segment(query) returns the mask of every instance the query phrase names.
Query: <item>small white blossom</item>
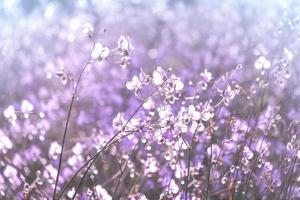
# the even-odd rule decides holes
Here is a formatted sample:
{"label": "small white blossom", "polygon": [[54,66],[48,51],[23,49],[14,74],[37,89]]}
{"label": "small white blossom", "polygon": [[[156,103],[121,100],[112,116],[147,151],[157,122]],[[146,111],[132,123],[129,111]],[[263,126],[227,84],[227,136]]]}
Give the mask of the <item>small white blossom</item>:
{"label": "small white blossom", "polygon": [[201,80],[198,84],[200,85],[203,90],[206,90],[209,82],[211,81],[213,77],[212,78],[212,73],[208,72],[206,68],[203,73],[200,74]]}
{"label": "small white blossom", "polygon": [[176,91],[179,91],[183,89],[184,85],[181,81],[180,78],[175,77],[177,78],[174,80],[175,88]]}
{"label": "small white blossom", "polygon": [[197,111],[195,106],[194,105],[190,105],[188,108],[188,112],[190,117],[194,120],[199,120],[201,117],[201,115],[199,111]]}
{"label": "small white blossom", "polygon": [[243,155],[249,160],[251,160],[253,157],[253,152],[249,149],[250,148],[246,146],[245,148],[244,146]]}
{"label": "small white blossom", "polygon": [[3,114],[6,119],[12,120],[16,120],[17,118],[14,106],[11,105],[7,107],[8,108],[4,110]]}
{"label": "small white blossom", "polygon": [[123,50],[123,54],[127,56],[128,56],[128,53],[134,49],[134,48],[129,38],[130,37],[120,36],[119,40],[118,41],[118,47],[122,52]]}
{"label": "small white blossom", "polygon": [[204,80],[206,83],[207,83],[212,80],[212,74],[213,73],[209,72],[206,68],[203,73],[200,74],[200,75]]}
{"label": "small white blossom", "polygon": [[111,200],[112,198],[108,193],[101,185],[97,185],[96,187],[95,185],[95,189],[97,193],[97,195],[100,199]]}
{"label": "small white blossom", "polygon": [[131,63],[132,59],[131,57],[127,56],[123,56],[122,58],[121,56],[120,62],[120,66],[124,69]]}
{"label": "small white blossom", "polygon": [[132,80],[127,82],[126,85],[127,89],[130,90],[137,90],[142,88],[142,84],[137,76],[133,76]]}
{"label": "small white blossom", "polygon": [[28,100],[23,100],[21,106],[21,108],[22,112],[27,113],[29,113],[33,111],[34,107]]}
{"label": "small white blossom", "polygon": [[261,56],[256,60],[254,65],[256,69],[263,69],[261,70],[267,69],[271,67],[271,62],[264,57],[265,56]]}
{"label": "small white blossom", "polygon": [[83,150],[82,144],[80,143],[76,143],[74,147],[73,146],[72,150],[75,155],[81,155]]}
{"label": "small white blossom", "polygon": [[299,151],[298,149],[297,154],[298,159],[300,159],[300,149]]}
{"label": "small white blossom", "polygon": [[264,165],[264,170],[269,173],[270,172],[273,170],[273,165],[269,162],[265,162]]}
{"label": "small white blossom", "polygon": [[96,43],[92,52],[91,57],[94,59],[102,60],[107,58],[110,53],[110,52],[109,48],[108,48],[104,46],[100,43]]}
{"label": "small white blossom", "polygon": [[68,193],[67,191],[67,195],[69,198],[73,198],[71,197],[73,196],[75,192],[75,188],[73,186],[70,191],[69,189]]}
{"label": "small white blossom", "polygon": [[49,150],[49,155],[52,155],[50,156],[57,154],[59,154],[60,153],[62,148],[61,149],[61,145],[60,145],[56,142],[52,142],[54,143],[51,143]]}
{"label": "small white blossom", "polygon": [[88,23],[86,24],[84,24],[82,28],[83,33],[88,35],[90,38],[92,34],[93,33],[94,29],[92,25],[93,24]]}
{"label": "small white blossom", "polygon": [[292,52],[288,49],[286,48],[284,48],[284,56],[287,61],[291,61],[292,60],[294,56]]}
{"label": "small white blossom", "polygon": [[179,187],[178,186],[173,179],[172,179],[170,183],[170,191],[174,194],[178,193],[179,191]]}
{"label": "small white blossom", "polygon": [[121,129],[124,125],[126,121],[125,122],[124,115],[123,113],[118,113],[117,115],[113,120],[113,126],[114,130],[118,131],[121,130]]}
{"label": "small white blossom", "polygon": [[155,108],[155,104],[153,100],[151,99],[147,100],[143,105],[143,107],[147,110],[154,109]]}
{"label": "small white blossom", "polygon": [[160,85],[164,82],[165,76],[165,71],[160,67],[156,67],[158,68],[154,71],[152,75],[153,75],[153,83],[156,85]]}
{"label": "small white blossom", "polygon": [[0,139],[1,137],[0,144],[0,151],[4,149],[10,149],[14,146],[13,145],[10,139],[9,140],[9,136],[8,138],[0,128]]}

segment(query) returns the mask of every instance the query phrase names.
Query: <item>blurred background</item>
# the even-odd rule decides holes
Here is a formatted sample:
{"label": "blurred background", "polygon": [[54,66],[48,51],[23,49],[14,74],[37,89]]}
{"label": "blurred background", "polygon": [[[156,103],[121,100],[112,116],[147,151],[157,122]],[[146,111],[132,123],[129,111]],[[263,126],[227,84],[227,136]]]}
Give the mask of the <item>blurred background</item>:
{"label": "blurred background", "polygon": [[[128,36],[134,47],[131,56],[133,61],[124,71],[117,63],[107,62],[95,64],[82,81],[71,122],[67,147],[70,151],[76,144],[80,145],[81,151],[89,152],[95,146],[102,144],[104,138],[108,138],[112,132],[111,123],[117,113],[133,111],[138,101],[125,87],[125,83],[142,68],[148,74],[159,65],[165,68],[172,67],[175,73],[187,84],[189,80],[195,81],[199,79],[200,73],[207,69],[217,77],[233,69],[241,63],[244,67],[243,75],[236,77],[246,84],[259,74],[253,65],[259,56],[263,56],[274,63],[289,55],[293,57],[288,67],[289,79],[281,78],[277,79],[278,83],[270,93],[272,102],[284,102],[281,109],[291,118],[299,119],[300,92],[299,61],[300,27],[300,1],[280,0],[249,1],[239,0],[163,0],[159,1],[121,0],[112,1],[106,0],[0,0],[0,7],[0,168],[0,194],[10,196],[16,192],[21,196],[24,180],[32,183],[38,170],[42,171],[44,177],[48,177],[48,182],[53,185],[53,179],[57,162],[57,152],[54,145],[59,146],[66,117],[67,110],[71,97],[71,83],[63,84],[56,76],[56,72],[62,69],[76,77],[88,58],[92,43],[83,30],[85,24],[91,24],[96,32],[101,33],[99,41],[109,47],[115,47],[120,36]],[[65,158],[68,163],[63,173],[67,176],[84,161],[85,153],[68,160],[71,153]],[[45,186],[45,192],[51,194],[51,187]],[[16,165],[22,171],[17,173]],[[23,181],[19,173],[24,175]],[[24,116],[26,110],[30,111]]]}

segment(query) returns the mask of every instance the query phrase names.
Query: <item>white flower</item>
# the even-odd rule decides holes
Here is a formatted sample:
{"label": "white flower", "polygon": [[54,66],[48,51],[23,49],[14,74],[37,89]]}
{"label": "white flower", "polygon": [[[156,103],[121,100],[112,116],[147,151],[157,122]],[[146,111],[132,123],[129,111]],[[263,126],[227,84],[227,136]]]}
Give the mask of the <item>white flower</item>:
{"label": "white flower", "polygon": [[55,168],[51,165],[48,165],[45,167],[44,176],[46,179],[50,179],[55,180],[55,178],[57,174],[57,169]]}
{"label": "white flower", "polygon": [[203,73],[200,74],[200,75],[204,80],[206,83],[207,83],[212,80],[212,73],[208,72],[206,68]]}
{"label": "white flower", "polygon": [[251,160],[253,157],[253,152],[248,148],[250,147],[245,146],[247,147],[244,147],[243,153],[245,157],[249,160]]}
{"label": "white flower", "polygon": [[140,89],[142,88],[142,84],[137,76],[133,76],[132,80],[127,82],[126,85],[127,89],[130,90],[135,90]]}
{"label": "white flower", "polygon": [[181,82],[180,78],[176,77],[177,76],[172,75],[171,79],[172,79],[175,81],[173,82],[175,86],[175,90],[178,91],[182,90],[184,86],[185,85]]}
{"label": "white flower", "polygon": [[122,129],[120,128],[123,128],[124,123],[125,124],[124,114],[122,113],[118,113],[117,115],[113,120],[113,126],[114,130],[118,131]]}
{"label": "white flower", "polygon": [[127,56],[123,56],[122,58],[121,56],[120,62],[120,66],[124,69],[131,63],[132,59],[131,57]]}
{"label": "white flower", "polygon": [[293,59],[294,55],[293,54],[289,49],[285,48],[284,49],[284,55],[287,60],[290,61]]}
{"label": "white flower", "polygon": [[142,84],[144,85],[148,85],[149,84],[151,80],[149,75],[148,75],[141,69],[140,68],[139,78]]}
{"label": "white flower", "polygon": [[161,67],[157,67],[157,69],[153,72],[152,76],[153,74],[153,83],[156,85],[161,85],[164,81],[165,76],[165,72]]}
{"label": "white flower", "polygon": [[202,116],[202,120],[204,121],[208,121],[214,117],[213,108],[210,104],[206,103],[208,104],[205,104],[202,108],[203,110],[201,112]]}
{"label": "white flower", "polygon": [[17,177],[18,172],[17,171],[13,166],[9,165],[7,165],[3,171],[3,175],[8,178],[13,178]]}
{"label": "white flower", "polygon": [[81,144],[82,143],[76,143],[74,147],[73,146],[72,150],[75,155],[81,155],[83,150],[83,148]]}
{"label": "white flower", "polygon": [[143,107],[147,110],[154,109],[155,108],[155,104],[153,100],[151,99],[147,100],[143,105]]}
{"label": "white flower", "polygon": [[254,65],[256,69],[267,69],[271,67],[271,62],[264,57],[265,56],[261,56],[256,60]]}
{"label": "white flower", "polygon": [[273,165],[269,162],[265,162],[264,165],[264,170],[267,172],[271,172],[273,169]]}
{"label": "white flower", "polygon": [[54,143],[51,143],[49,150],[49,155],[52,155],[50,156],[57,154],[59,154],[60,153],[62,148],[61,147],[57,142],[52,142]]}
{"label": "white flower", "polygon": [[28,100],[23,100],[21,106],[21,108],[22,112],[27,113],[31,113],[29,112],[33,111],[34,107]]}
{"label": "white flower", "polygon": [[192,119],[195,120],[199,120],[201,117],[201,115],[199,111],[196,111],[196,109],[194,105],[190,105],[188,108],[189,117],[190,115]]}
{"label": "white flower", "polygon": [[110,53],[110,52],[109,48],[108,48],[104,46],[100,43],[96,43],[92,52],[91,56],[93,59],[97,59],[102,60],[106,58],[107,58]]}
{"label": "white flower", "polygon": [[100,199],[111,200],[112,198],[108,193],[101,185],[97,185],[96,187],[95,185],[95,189],[97,193],[97,195]]}
{"label": "white flower", "polygon": [[120,36],[119,40],[118,41],[118,48],[120,48],[126,56],[127,55],[128,55],[129,52],[134,49],[134,48],[129,38],[130,37]]}
{"label": "white flower", "polygon": [[73,186],[70,191],[69,189],[68,193],[67,191],[67,195],[69,198],[73,198],[71,197],[73,196],[75,192],[75,188]]}
{"label": "white flower", "polygon": [[17,118],[14,106],[10,105],[6,110],[4,110],[3,114],[6,119],[12,120],[16,120]]}
{"label": "white flower", "polygon": [[145,170],[145,173],[156,173],[158,171],[158,167],[156,159],[154,157],[151,157],[147,158],[147,159],[145,163],[145,168],[146,166]]}
{"label": "white flower", "polygon": [[202,80],[201,81],[200,80],[198,84],[200,85],[203,90],[206,90],[208,85],[208,84],[212,79],[213,78],[211,73],[207,71],[207,70],[206,68],[204,72],[200,74],[200,76]]}
{"label": "white flower", "polygon": [[160,107],[157,109],[160,117],[162,120],[167,120],[165,121],[172,119],[173,119],[174,116],[171,110],[171,108],[168,104],[167,106]]}
{"label": "white flower", "polygon": [[91,25],[93,24],[88,23],[86,24],[84,24],[82,28],[83,33],[88,35],[90,37],[94,30],[93,26]]}
{"label": "white flower", "polygon": [[8,138],[0,128],[0,139],[1,137],[0,144],[0,150],[6,149],[10,149],[14,146],[13,145],[11,141],[9,138],[9,136]]}
{"label": "white flower", "polygon": [[174,194],[178,193],[179,191],[179,187],[178,186],[173,179],[172,179],[170,183],[170,191]]}
{"label": "white flower", "polygon": [[298,159],[300,159],[300,149],[299,151],[298,149],[297,154]]}

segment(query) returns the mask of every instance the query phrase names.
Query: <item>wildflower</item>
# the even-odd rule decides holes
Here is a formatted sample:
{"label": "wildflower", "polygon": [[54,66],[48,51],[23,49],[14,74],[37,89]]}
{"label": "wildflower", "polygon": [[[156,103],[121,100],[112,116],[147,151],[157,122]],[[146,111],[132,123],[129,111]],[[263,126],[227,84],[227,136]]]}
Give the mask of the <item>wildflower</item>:
{"label": "wildflower", "polygon": [[56,142],[52,142],[54,143],[51,143],[49,150],[49,155],[52,156],[60,153],[61,151],[61,145],[60,145]]}
{"label": "wildflower", "polygon": [[94,33],[94,29],[92,25],[93,24],[88,23],[83,25],[83,30],[82,28],[83,33],[88,35],[89,38],[93,37],[92,36],[93,31]]}
{"label": "wildflower", "polygon": [[254,65],[256,69],[260,69],[262,70],[269,69],[271,66],[271,62],[264,57],[265,56],[261,56],[256,60]]}
{"label": "wildflower", "polygon": [[245,146],[243,151],[243,155],[247,160],[251,160],[252,159],[254,155],[252,151],[251,151],[249,147]]}
{"label": "wildflower", "polygon": [[9,136],[8,138],[0,128],[0,139],[1,137],[0,146],[0,151],[4,151],[6,149],[10,149],[14,146],[13,145],[10,139],[9,140]]}
{"label": "wildflower", "polygon": [[153,76],[152,82],[153,80],[154,85],[161,85],[164,81],[166,78],[166,73],[161,67],[157,67],[157,69],[153,72],[152,76]]}
{"label": "wildflower", "polygon": [[192,120],[196,121],[200,119],[201,118],[201,114],[197,109],[196,111],[196,107],[194,105],[190,105],[188,108],[188,114],[191,118]]}
{"label": "wildflower", "polygon": [[121,127],[122,129],[125,123],[124,114],[122,113],[118,113],[117,115],[113,120],[113,125],[112,125],[114,129],[114,130],[119,131],[121,130]]}
{"label": "wildflower", "polygon": [[127,56],[123,56],[122,58],[121,56],[120,62],[120,66],[124,69],[131,63],[132,59],[131,57]]}
{"label": "wildflower", "polygon": [[147,100],[143,105],[143,107],[147,110],[151,110],[155,108],[155,104],[153,100],[151,99]]}
{"label": "wildflower", "polygon": [[201,115],[201,119],[204,121],[208,121],[214,117],[213,108],[208,102],[203,105],[200,104],[200,110],[199,108]]}
{"label": "wildflower", "polygon": [[294,56],[293,54],[289,49],[285,48],[284,49],[284,59],[288,61],[289,61],[293,60]]}
{"label": "wildflower", "polygon": [[175,181],[172,179],[170,183],[170,191],[174,194],[178,193],[179,192],[179,188]]}
{"label": "wildflower", "polygon": [[22,112],[27,113],[29,113],[33,111],[34,107],[28,100],[23,100],[21,106],[21,108]]}
{"label": "wildflower", "polygon": [[128,56],[129,54],[134,48],[129,38],[130,37],[120,36],[119,40],[118,41],[118,47],[121,51],[123,56]]}
{"label": "wildflower", "polygon": [[56,72],[56,76],[60,79],[63,85],[66,85],[68,80],[69,79],[70,79],[69,75],[63,70],[65,69],[62,69]]}
{"label": "wildflower", "polygon": [[158,170],[158,164],[156,159],[155,158],[151,156],[150,158],[149,156],[144,164],[145,166],[145,173],[156,173]]}
{"label": "wildflower", "polygon": [[142,88],[142,84],[137,76],[133,76],[132,80],[126,83],[126,85],[127,89],[132,90],[136,90],[136,91],[141,89]]}
{"label": "wildflower", "polygon": [[7,178],[8,178],[11,183],[12,184],[16,186],[20,185],[21,182],[18,176],[18,172],[16,168],[10,165],[9,165],[5,166],[5,167],[3,171],[3,175]]}
{"label": "wildflower", "polygon": [[104,46],[100,43],[96,43],[93,50],[92,51],[91,56],[93,59],[101,61],[102,60],[107,58],[110,53],[110,52],[109,48]]}
{"label": "wildflower", "polygon": [[206,68],[203,73],[202,71],[201,75],[200,73],[201,81],[198,82],[198,86],[199,84],[203,90],[206,90],[209,82],[212,80],[212,73],[208,72],[208,71]]}
{"label": "wildflower", "polygon": [[224,104],[228,106],[230,101],[234,99],[237,94],[239,93],[239,89],[232,89],[232,88],[229,84],[224,91],[223,94],[220,94],[223,96],[224,100]]}
{"label": "wildflower", "polygon": [[270,173],[273,169],[273,165],[269,162],[265,162],[264,164],[264,168],[265,172]]}
{"label": "wildflower", "polygon": [[142,69],[140,69],[139,78],[139,79],[143,86],[144,85],[148,85],[151,81],[151,80],[150,76],[145,73]]}
{"label": "wildflower", "polygon": [[9,106],[4,110],[3,114],[6,119],[11,120],[16,120],[17,118],[17,117],[14,106],[11,105]]}

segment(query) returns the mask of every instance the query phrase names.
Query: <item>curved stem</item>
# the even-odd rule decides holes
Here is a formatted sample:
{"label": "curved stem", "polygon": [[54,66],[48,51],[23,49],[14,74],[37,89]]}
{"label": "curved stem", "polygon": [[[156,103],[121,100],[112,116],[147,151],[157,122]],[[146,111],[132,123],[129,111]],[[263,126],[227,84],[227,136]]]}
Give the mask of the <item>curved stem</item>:
{"label": "curved stem", "polygon": [[190,171],[191,156],[191,152],[192,148],[195,138],[197,132],[200,124],[201,122],[199,121],[193,135],[190,147],[188,147],[188,168],[186,180],[185,196],[185,200],[187,200],[188,190],[189,181]]}
{"label": "curved stem", "polygon": [[83,74],[90,62],[91,56],[91,52],[94,48],[95,44],[95,42],[93,42],[93,45],[90,51],[89,57],[88,60],[85,65],[81,71],[77,80],[74,88],[72,91],[72,97],[68,112],[66,123],[64,130],[62,141],[62,146],[59,158],[58,170],[57,173],[53,195],[53,199],[55,199],[57,188],[59,180],[59,177],[61,169],[63,153],[64,150],[66,137],[70,120],[72,110],[76,96],[79,84],[82,78],[82,76]]}
{"label": "curved stem", "polygon": [[139,142],[138,142],[131,151],[130,155],[126,161],[122,170],[122,165],[121,168],[121,174],[119,176],[117,184],[114,190],[114,191],[113,195],[112,200],[114,200],[117,192],[118,190],[119,185],[120,187],[121,179],[124,173],[130,157],[132,156],[133,152],[137,149]]}
{"label": "curved stem", "polygon": [[107,145],[107,148],[104,148],[104,147],[94,155],[83,165],[78,169],[68,182],[63,188],[59,195],[58,196],[56,200],[59,200],[62,196],[62,195],[75,178],[81,171],[83,169],[93,160],[104,151],[108,148],[115,144],[124,138],[134,133],[136,131],[131,131],[131,132],[112,142],[111,144]]}

